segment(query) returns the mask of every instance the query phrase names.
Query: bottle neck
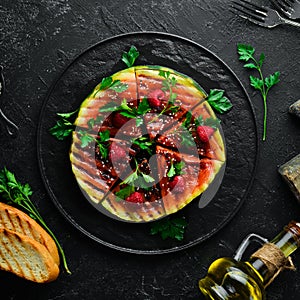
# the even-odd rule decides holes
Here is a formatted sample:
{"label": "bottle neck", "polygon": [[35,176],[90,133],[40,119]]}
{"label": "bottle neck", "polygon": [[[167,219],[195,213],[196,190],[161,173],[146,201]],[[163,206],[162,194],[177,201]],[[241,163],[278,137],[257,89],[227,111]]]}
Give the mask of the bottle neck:
{"label": "bottle neck", "polygon": [[[300,247],[300,223],[292,222],[285,227],[283,231],[278,234],[270,243],[275,245],[276,247],[280,249],[283,254],[287,258],[296,250]],[[251,265],[257,272],[259,276],[263,282],[267,282],[270,278],[274,276],[267,266],[263,261],[263,259],[255,258],[251,258],[249,262]]]}

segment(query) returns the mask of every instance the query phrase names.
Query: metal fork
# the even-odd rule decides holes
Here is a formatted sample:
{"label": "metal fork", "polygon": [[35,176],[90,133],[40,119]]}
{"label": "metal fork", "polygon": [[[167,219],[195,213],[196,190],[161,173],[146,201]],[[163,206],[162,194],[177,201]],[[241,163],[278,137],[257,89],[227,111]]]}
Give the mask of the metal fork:
{"label": "metal fork", "polygon": [[272,3],[276,8],[277,9],[289,18],[292,19],[296,19],[300,18],[300,1],[298,0],[271,0]]}
{"label": "metal fork", "polygon": [[295,26],[300,27],[300,23],[286,19],[286,18],[281,17],[277,11],[268,7],[261,7],[250,2],[246,0],[239,0],[239,2],[235,1],[231,2],[233,3],[231,9],[234,13],[239,15],[239,16],[252,22],[263,27],[272,28],[278,25],[283,24],[287,24]]}
{"label": "metal fork", "polygon": [[[9,119],[4,113],[0,106],[0,116],[6,124],[6,129],[9,135],[13,137],[16,137],[18,134],[18,130],[19,130],[18,126]],[[5,82],[3,72],[3,68],[0,64],[0,99],[5,89]]]}

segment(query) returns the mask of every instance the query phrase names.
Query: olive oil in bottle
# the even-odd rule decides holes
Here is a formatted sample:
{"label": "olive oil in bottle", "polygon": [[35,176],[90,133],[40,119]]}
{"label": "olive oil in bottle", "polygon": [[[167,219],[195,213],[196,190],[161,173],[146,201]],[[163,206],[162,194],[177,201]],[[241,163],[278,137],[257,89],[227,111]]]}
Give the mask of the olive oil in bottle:
{"label": "olive oil in bottle", "polygon": [[[218,259],[212,263],[208,270],[207,276],[199,281],[199,286],[200,290],[207,299],[222,300],[232,299],[239,300],[266,300],[265,289],[283,269],[292,269],[294,268],[289,256],[300,246],[300,223],[292,221],[270,242],[263,238],[255,234],[251,234],[243,241],[234,258],[222,258]],[[241,261],[241,257],[248,246],[253,241],[257,241],[263,244],[261,248],[253,254],[248,261]]]}

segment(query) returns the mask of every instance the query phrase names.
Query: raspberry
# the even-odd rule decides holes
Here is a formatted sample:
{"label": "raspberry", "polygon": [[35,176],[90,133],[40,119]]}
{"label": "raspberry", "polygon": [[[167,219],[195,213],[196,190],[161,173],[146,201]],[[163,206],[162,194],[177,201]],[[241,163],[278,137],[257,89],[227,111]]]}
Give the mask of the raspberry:
{"label": "raspberry", "polygon": [[133,193],[124,200],[130,202],[135,203],[143,203],[144,201],[143,195],[142,194],[138,192],[135,192]]}
{"label": "raspberry", "polygon": [[159,89],[158,89],[149,93],[148,98],[148,102],[150,106],[154,108],[162,106],[161,105],[161,100],[163,100],[165,95],[163,91]]}
{"label": "raspberry", "polygon": [[173,180],[169,183],[169,187],[171,188],[173,192],[177,192],[182,193],[184,191],[185,187],[185,181],[183,177],[178,175],[179,176],[175,176]]}
{"label": "raspberry", "polygon": [[109,158],[113,163],[116,162],[122,161],[127,155],[126,156],[126,151],[122,147],[115,143],[112,143],[109,148]]}
{"label": "raspberry", "polygon": [[131,119],[124,116],[119,112],[115,112],[117,113],[114,113],[112,120],[113,125],[118,128],[121,128],[126,122],[130,120]]}
{"label": "raspberry", "polygon": [[209,141],[209,138],[213,135],[214,131],[214,129],[212,127],[204,125],[202,125],[197,127],[197,132],[199,137],[201,141],[205,143]]}

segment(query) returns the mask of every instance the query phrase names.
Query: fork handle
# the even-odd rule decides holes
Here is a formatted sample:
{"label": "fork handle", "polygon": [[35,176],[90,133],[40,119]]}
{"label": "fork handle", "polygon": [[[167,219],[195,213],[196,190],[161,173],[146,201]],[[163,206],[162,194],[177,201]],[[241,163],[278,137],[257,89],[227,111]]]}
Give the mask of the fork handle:
{"label": "fork handle", "polygon": [[282,18],[283,22],[286,24],[292,25],[293,26],[300,27],[300,23],[298,22],[293,21],[285,18]]}

